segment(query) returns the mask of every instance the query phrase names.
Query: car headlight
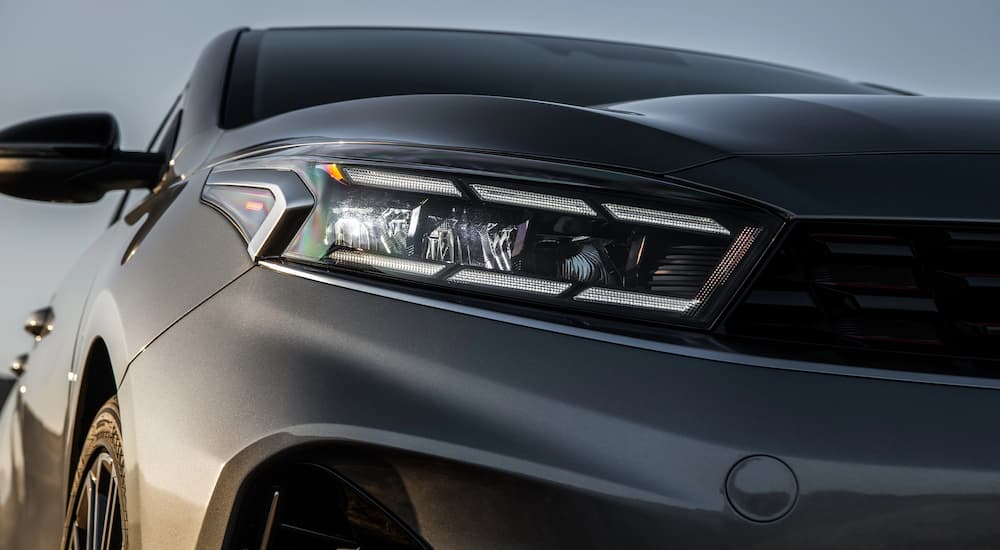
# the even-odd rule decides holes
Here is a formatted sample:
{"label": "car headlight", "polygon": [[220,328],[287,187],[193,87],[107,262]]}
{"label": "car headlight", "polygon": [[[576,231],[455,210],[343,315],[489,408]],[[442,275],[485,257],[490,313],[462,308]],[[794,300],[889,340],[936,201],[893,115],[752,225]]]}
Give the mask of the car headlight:
{"label": "car headlight", "polygon": [[[471,293],[552,308],[697,327],[710,326],[759,258],[781,224],[777,216],[735,200],[657,180],[654,196],[634,194],[625,185],[542,181],[529,176],[396,165],[336,159],[333,151],[311,146],[261,158],[243,160],[216,167],[203,193],[203,200],[227,214],[250,243],[250,253],[258,257],[281,256],[284,260],[326,270],[355,273],[415,285],[438,287],[452,293]],[[288,178],[297,175],[311,192],[289,198]],[[282,231],[275,220],[293,205],[299,212]],[[265,247],[277,230],[286,232],[279,249]]]}

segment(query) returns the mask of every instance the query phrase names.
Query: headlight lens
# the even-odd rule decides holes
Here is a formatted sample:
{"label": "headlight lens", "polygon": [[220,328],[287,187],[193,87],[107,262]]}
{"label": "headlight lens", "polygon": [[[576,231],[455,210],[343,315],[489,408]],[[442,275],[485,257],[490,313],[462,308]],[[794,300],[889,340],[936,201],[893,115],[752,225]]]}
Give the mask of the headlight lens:
{"label": "headlight lens", "polygon": [[244,208],[247,197],[231,191],[240,170],[265,168],[295,171],[306,183],[316,199],[309,216],[281,255],[287,260],[329,270],[350,272],[556,308],[699,327],[710,326],[769,243],[781,221],[774,215],[725,198],[663,183],[668,190],[655,199],[629,195],[614,189],[553,184],[502,176],[390,167],[311,156],[287,156],[239,163],[222,169],[228,193],[219,193],[210,179],[202,198],[226,212],[234,207],[220,202],[230,195]]}

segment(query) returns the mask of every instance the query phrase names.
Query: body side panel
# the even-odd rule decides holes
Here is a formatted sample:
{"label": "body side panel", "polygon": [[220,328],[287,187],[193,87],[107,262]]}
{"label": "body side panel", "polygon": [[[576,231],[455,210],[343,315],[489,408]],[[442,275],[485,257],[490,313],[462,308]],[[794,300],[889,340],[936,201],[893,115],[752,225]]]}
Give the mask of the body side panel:
{"label": "body side panel", "polygon": [[207,172],[200,172],[187,181],[178,182],[151,196],[111,228],[103,244],[108,250],[108,257],[97,274],[89,303],[80,326],[80,346],[98,336],[105,339],[115,370],[115,380],[120,382],[129,363],[145,346],[172,323],[252,266],[241,236],[228,220],[200,201],[201,191]]}
{"label": "body side panel", "polygon": [[[99,243],[94,243],[68,271],[67,276],[49,304],[55,315],[52,331],[34,346],[24,373],[17,381],[3,412],[3,431],[10,439],[2,445],[7,451],[0,458],[0,485],[9,490],[0,500],[0,548],[51,548],[58,547],[68,481],[63,473],[67,471],[65,445],[72,408],[68,405],[76,400],[78,386],[73,384],[69,376],[78,350],[78,330],[95,275],[108,253]],[[53,529],[39,530],[13,528],[21,525],[53,525]],[[75,372],[82,374],[82,368]]]}
{"label": "body side panel", "polygon": [[[861,547],[905,541],[913,548],[931,548],[940,541],[972,549],[1000,536],[996,523],[982,519],[1000,512],[1000,438],[989,418],[1000,402],[997,391],[753,367],[630,347],[453,312],[318,283],[256,267],[157,338],[133,363],[121,391],[130,434],[125,454],[132,496],[128,508],[140,527],[129,534],[143,549],[219,548],[238,482],[257,464],[289,446],[307,442],[358,443],[419,453],[442,469],[436,479],[451,479],[446,462],[503,473],[534,487],[535,494],[501,482],[499,489],[549,500],[531,522],[500,530],[491,500],[414,480],[410,496],[419,522],[414,527],[438,550],[478,547],[543,548],[545,532],[561,531],[579,548],[597,548],[616,537],[634,548],[662,548],[663,540],[698,548],[818,548]],[[743,457],[768,453],[786,462],[798,477],[800,500],[789,516],[772,524],[749,523],[729,508],[723,488],[730,468]],[[645,537],[623,530],[638,516],[649,529]],[[554,510],[583,512],[553,523]]]}
{"label": "body side panel", "polygon": [[[153,260],[142,258],[124,275],[122,251],[140,242],[167,208],[162,198],[176,193],[155,193],[143,204],[155,206],[132,223],[120,222],[107,231],[73,266],[51,303],[56,315],[55,330],[34,347],[26,370],[5,404],[0,423],[4,452],[0,460],[0,507],[0,548],[53,548],[59,544],[66,495],[73,465],[68,464],[80,387],[89,348],[98,337],[106,341],[119,380],[138,349],[193,306],[250,266],[241,246],[228,246],[241,238],[214,213],[201,219],[184,213],[172,218],[176,227],[189,227],[192,232],[150,238]],[[217,123],[230,53],[239,29],[222,34],[209,44],[198,63],[188,91],[186,106],[190,121],[181,126],[185,142],[195,142],[190,162],[175,166],[189,171],[207,155],[219,132]],[[219,272],[208,267],[209,278],[180,276],[181,262],[191,258],[180,244],[203,243],[205,247],[185,247],[209,255],[201,264],[231,270],[229,277],[212,277]],[[209,249],[216,235],[225,242],[219,254]],[[192,208],[199,209],[200,188],[192,190]],[[154,273],[168,277],[162,281],[150,275]],[[171,277],[171,267],[178,271]]]}
{"label": "body side panel", "polygon": [[47,548],[58,546],[68,485],[74,465],[70,463],[74,429],[87,430],[87,426],[74,426],[89,348],[99,337],[107,347],[116,381],[120,382],[131,359],[168,326],[252,266],[241,236],[229,221],[199,201],[204,172],[189,183],[179,183],[152,196],[107,231],[72,270],[52,302],[56,317],[55,330],[38,344],[19,383],[25,390],[13,393],[3,413],[5,455],[0,458],[0,483],[10,489],[0,495],[0,525],[21,526],[0,531],[0,548]]}

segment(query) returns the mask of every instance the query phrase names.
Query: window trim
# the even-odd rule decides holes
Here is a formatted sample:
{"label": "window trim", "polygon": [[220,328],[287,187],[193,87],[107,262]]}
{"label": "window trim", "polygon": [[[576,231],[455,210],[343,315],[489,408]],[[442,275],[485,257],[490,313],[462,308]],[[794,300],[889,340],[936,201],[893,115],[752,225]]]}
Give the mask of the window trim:
{"label": "window trim", "polygon": [[[183,92],[175,98],[163,119],[162,119],[145,149],[146,152],[154,152],[158,148],[169,156],[176,145],[176,141],[179,133],[181,115],[183,111],[181,107],[184,94]],[[109,227],[121,219],[132,190],[125,190],[109,222]],[[169,151],[162,149],[169,139]],[[166,130],[173,135],[168,137],[163,136]],[[160,137],[165,137],[164,141],[160,142]]]}

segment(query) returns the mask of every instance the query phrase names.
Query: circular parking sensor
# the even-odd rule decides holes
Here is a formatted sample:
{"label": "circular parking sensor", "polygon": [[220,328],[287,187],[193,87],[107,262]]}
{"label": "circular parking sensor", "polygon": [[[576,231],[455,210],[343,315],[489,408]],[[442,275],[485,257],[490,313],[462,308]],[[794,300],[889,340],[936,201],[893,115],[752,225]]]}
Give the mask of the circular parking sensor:
{"label": "circular parking sensor", "polygon": [[792,470],[783,462],[773,457],[761,455],[744,458],[731,469],[726,482],[726,493],[729,501],[734,510],[747,519],[756,522],[769,522],[777,520],[786,515],[793,507],[798,495],[798,483]]}

